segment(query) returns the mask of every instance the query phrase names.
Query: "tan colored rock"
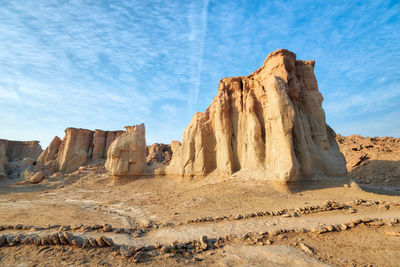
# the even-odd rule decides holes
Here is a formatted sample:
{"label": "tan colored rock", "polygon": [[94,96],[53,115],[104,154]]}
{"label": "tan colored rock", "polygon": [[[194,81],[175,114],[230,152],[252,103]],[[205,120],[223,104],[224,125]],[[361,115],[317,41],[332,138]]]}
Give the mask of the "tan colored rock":
{"label": "tan colored rock", "polygon": [[92,156],[94,160],[98,160],[104,158],[105,156],[106,143],[107,133],[106,131],[98,130],[96,129],[94,134],[93,145],[93,154]]}
{"label": "tan colored rock", "polygon": [[40,183],[45,177],[44,173],[41,171],[34,173],[29,179],[29,181],[33,184]]}
{"label": "tan colored rock", "polygon": [[90,161],[98,161],[106,158],[108,147],[108,143],[113,141],[125,131],[107,131],[97,130],[93,131],[85,129],[67,128],[65,131],[66,134],[62,141],[56,136],[47,148],[40,156],[38,160],[40,162],[47,165],[56,160],[57,164],[55,166],[54,171],[71,172],[86,164]]}
{"label": "tan colored rock", "polygon": [[92,159],[95,160],[105,159],[106,158],[108,149],[112,142],[116,139],[122,134],[125,132],[123,131],[109,131],[95,130],[93,142],[93,152]]}
{"label": "tan colored rock", "polygon": [[246,77],[225,78],[220,81],[217,95],[204,113],[197,112],[184,132],[181,146],[175,145],[172,149],[174,153],[170,165],[166,168],[165,173],[193,177],[201,177],[212,174],[222,177],[226,177],[238,172],[245,177],[252,177],[281,182],[289,182],[313,177],[344,176],[346,172],[344,159],[338,148],[335,138],[335,132],[325,123],[325,116],[322,106],[322,96],[318,89],[317,81],[314,75],[314,61],[304,61],[296,60],[296,55],[288,50],[280,49],[270,54],[262,66],[258,70]]}
{"label": "tan colored rock", "polygon": [[120,136],[126,132],[124,131],[111,131],[107,132],[106,142],[105,151],[105,156],[109,155],[108,154],[108,151],[110,146],[112,142],[118,138]]}
{"label": "tan colored rock", "polygon": [[7,160],[8,161],[10,162],[14,160],[21,160],[25,158],[31,158],[35,160],[37,160],[37,159],[42,152],[42,149],[39,143],[39,141],[13,141],[2,139],[0,139],[0,144],[3,144],[5,148]]}
{"label": "tan colored rock", "polygon": [[57,136],[55,136],[49,145],[42,153],[39,157],[38,160],[39,162],[46,163],[50,161],[58,159],[57,158],[58,152],[60,147],[62,143],[62,140]]}
{"label": "tan colored rock", "polygon": [[87,130],[88,129],[67,128],[65,131],[66,134],[60,146],[58,155],[57,160],[59,166],[59,170],[63,172],[71,172],[77,170],[81,166],[85,164],[89,158],[89,150],[91,147],[93,139],[93,131]]}
{"label": "tan colored rock", "polygon": [[126,133],[118,137],[111,145],[108,151],[107,160],[105,165],[106,169],[110,170],[114,177],[129,176],[134,176],[141,175],[143,170],[146,166],[146,149],[145,132],[145,128],[144,124],[139,124],[141,125],[126,126]]}

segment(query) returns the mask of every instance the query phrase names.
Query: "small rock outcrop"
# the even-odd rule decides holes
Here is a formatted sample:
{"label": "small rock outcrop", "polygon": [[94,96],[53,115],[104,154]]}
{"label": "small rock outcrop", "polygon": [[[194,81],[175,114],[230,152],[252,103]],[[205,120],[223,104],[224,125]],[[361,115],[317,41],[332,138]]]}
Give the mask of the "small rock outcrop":
{"label": "small rock outcrop", "polygon": [[108,171],[109,169],[114,177],[135,176],[143,174],[143,172],[146,167],[146,151],[145,128],[144,124],[139,124],[141,125],[126,126],[126,132],[117,138],[111,145],[108,151],[107,158],[105,166]]}
{"label": "small rock outcrop", "polygon": [[160,163],[166,165],[168,165],[172,157],[172,154],[171,145],[156,143],[146,147],[146,159],[147,165],[153,165],[153,163]]}
{"label": "small rock outcrop", "polygon": [[90,161],[96,161],[104,160],[106,157],[108,149],[111,143],[125,131],[106,131],[98,130],[92,131],[87,129],[67,128],[63,140],[56,136],[45,150],[39,157],[38,161],[46,165],[54,164],[54,171],[59,171],[67,173],[72,172],[76,170]]}
{"label": "small rock outcrop", "polygon": [[346,172],[344,157],[339,150],[335,138],[335,132],[326,124],[324,111],[322,107],[323,98],[318,89],[318,85],[314,73],[314,61],[298,61],[295,54],[287,50],[281,49],[269,54],[262,67],[246,77],[225,78],[220,81],[217,95],[204,113],[197,112],[184,132],[181,145],[175,144],[173,148],[173,156],[170,164],[165,170],[166,174],[194,177],[201,177],[212,174],[221,177],[226,177],[235,173],[239,176],[260,178],[281,182],[289,182],[313,177],[344,176]]}

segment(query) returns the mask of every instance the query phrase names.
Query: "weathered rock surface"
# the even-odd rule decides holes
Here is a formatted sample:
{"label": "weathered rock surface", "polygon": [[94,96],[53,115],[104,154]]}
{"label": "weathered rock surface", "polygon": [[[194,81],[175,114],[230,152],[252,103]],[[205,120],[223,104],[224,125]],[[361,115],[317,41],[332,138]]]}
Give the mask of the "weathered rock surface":
{"label": "weathered rock surface", "polygon": [[3,144],[4,148],[6,152],[7,161],[20,160],[24,159],[25,158],[31,158],[35,160],[37,160],[39,156],[42,152],[43,151],[39,143],[39,141],[13,141],[2,139],[0,139],[0,144]]}
{"label": "weathered rock surface", "polygon": [[347,168],[349,177],[360,183],[365,184],[392,187],[400,187],[400,138],[386,137],[363,137],[359,135],[344,136],[338,135],[336,136],[341,152],[345,155]]}
{"label": "weathered rock surface", "polygon": [[65,131],[65,136],[62,140],[56,136],[47,148],[39,157],[38,161],[46,165],[54,165],[54,171],[71,172],[77,170],[80,166],[84,165],[90,161],[95,161],[104,160],[106,157],[108,148],[111,143],[125,131],[107,131],[97,130],[93,131],[85,129],[67,128]]}
{"label": "weathered rock surface", "polygon": [[5,167],[6,161],[7,163],[6,150],[5,145],[2,143],[0,143],[0,177],[4,177],[6,176]]}
{"label": "weathered rock surface", "polygon": [[55,159],[56,161],[59,148],[62,143],[62,140],[57,136],[55,136],[49,145],[42,153],[39,157],[38,160],[39,162],[46,163]]}
{"label": "weathered rock surface", "polygon": [[30,182],[34,184],[39,183],[45,178],[45,176],[43,172],[41,171],[34,173],[29,179]]}
{"label": "weathered rock surface", "polygon": [[311,177],[344,176],[346,172],[344,157],[339,150],[335,138],[335,132],[325,123],[325,116],[322,106],[323,97],[319,91],[314,72],[314,61],[304,61],[296,60],[296,55],[288,50],[280,49],[270,54],[262,66],[258,70],[246,77],[223,78],[220,82],[217,95],[204,113],[197,112],[184,132],[181,145],[174,144],[172,161],[165,171],[166,174],[200,177],[211,174],[226,177],[240,171],[242,175],[282,182],[294,181]]}
{"label": "weathered rock surface", "polygon": [[144,124],[139,124],[141,125],[126,126],[126,132],[117,138],[111,145],[108,151],[106,163],[105,165],[106,169],[110,170],[114,177],[129,176],[134,176],[141,175],[146,167],[146,149],[145,132],[145,128]]}
{"label": "weathered rock surface", "polygon": [[163,164],[168,165],[172,157],[172,153],[171,146],[166,144],[163,144],[155,143],[146,147],[146,159],[147,165],[151,165],[156,162],[159,163]]}
{"label": "weathered rock surface", "polygon": [[94,132],[86,129],[67,128],[65,131],[66,134],[60,146],[57,158],[57,161],[59,165],[59,170],[63,172],[70,172],[74,171],[86,163],[86,161],[90,158],[90,154],[89,149],[91,148]]}

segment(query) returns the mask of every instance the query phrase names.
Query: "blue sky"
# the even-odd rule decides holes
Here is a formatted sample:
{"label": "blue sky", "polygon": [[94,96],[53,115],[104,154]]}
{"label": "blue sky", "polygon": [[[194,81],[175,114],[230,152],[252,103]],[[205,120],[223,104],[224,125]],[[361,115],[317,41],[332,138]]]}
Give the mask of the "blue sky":
{"label": "blue sky", "polygon": [[111,130],[121,129],[126,125],[145,122],[147,143],[168,142],[173,139],[180,139],[194,112],[205,110],[216,94],[219,80],[224,77],[247,75],[259,67],[269,53],[279,48],[291,49],[300,60],[316,59],[316,73],[328,122],[338,133],[374,136],[400,136],[400,1],[394,1],[200,1],[120,1],[48,0],[22,1],[0,1],[0,138],[19,140],[40,140],[45,147],[55,135],[63,137],[65,127]]}

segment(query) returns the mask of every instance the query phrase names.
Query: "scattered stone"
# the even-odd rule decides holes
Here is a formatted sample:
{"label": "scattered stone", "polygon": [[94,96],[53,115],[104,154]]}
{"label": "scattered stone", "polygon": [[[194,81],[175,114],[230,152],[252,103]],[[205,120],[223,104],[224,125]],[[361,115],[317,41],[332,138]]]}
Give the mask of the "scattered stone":
{"label": "scattered stone", "polygon": [[88,239],[89,244],[93,247],[98,247],[98,245],[95,239],[90,237]]}
{"label": "scattered stone", "polygon": [[144,252],[140,251],[136,253],[133,257],[133,261],[136,263],[144,262],[144,261],[146,254]]}
{"label": "scattered stone", "polygon": [[101,237],[99,237],[95,239],[97,243],[97,244],[99,247],[103,247],[107,246],[107,245]]}
{"label": "scattered stone", "polygon": [[5,235],[0,235],[0,247],[6,245],[7,243],[7,236]]}
{"label": "scattered stone", "polygon": [[44,173],[41,171],[35,173],[29,178],[29,182],[33,183],[31,184],[36,184],[42,182],[45,177]]}
{"label": "scattered stone", "polygon": [[303,243],[301,243],[299,244],[301,249],[308,254],[314,254],[314,249],[311,247]]}
{"label": "scattered stone", "polygon": [[133,246],[122,245],[119,250],[121,255],[124,257],[131,257],[135,251]]}
{"label": "scattered stone", "polygon": [[111,232],[112,230],[112,226],[108,224],[103,224],[103,231],[106,232]]}
{"label": "scattered stone", "polygon": [[105,243],[107,245],[111,247],[112,247],[114,243],[112,239],[105,236],[101,236],[101,238]]}

